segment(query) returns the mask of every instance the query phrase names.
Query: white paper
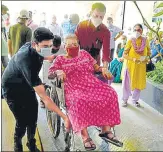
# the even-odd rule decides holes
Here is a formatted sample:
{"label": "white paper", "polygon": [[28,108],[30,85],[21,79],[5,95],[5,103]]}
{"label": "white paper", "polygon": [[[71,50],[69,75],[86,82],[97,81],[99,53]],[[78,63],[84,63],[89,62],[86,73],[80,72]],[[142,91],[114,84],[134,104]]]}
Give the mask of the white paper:
{"label": "white paper", "polygon": [[140,59],[140,61],[144,61],[146,58],[146,56],[141,56]]}

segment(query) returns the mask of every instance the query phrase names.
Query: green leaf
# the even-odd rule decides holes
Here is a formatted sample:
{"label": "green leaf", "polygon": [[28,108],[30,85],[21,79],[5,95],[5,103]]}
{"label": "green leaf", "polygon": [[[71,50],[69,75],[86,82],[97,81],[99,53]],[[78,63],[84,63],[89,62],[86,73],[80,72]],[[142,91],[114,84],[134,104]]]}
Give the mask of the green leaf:
{"label": "green leaf", "polygon": [[163,11],[162,11],[160,12],[159,12],[153,15],[155,16],[152,17],[158,17],[162,15],[163,15]]}
{"label": "green leaf", "polygon": [[155,8],[159,8],[163,7],[163,2],[162,2],[158,4]]}

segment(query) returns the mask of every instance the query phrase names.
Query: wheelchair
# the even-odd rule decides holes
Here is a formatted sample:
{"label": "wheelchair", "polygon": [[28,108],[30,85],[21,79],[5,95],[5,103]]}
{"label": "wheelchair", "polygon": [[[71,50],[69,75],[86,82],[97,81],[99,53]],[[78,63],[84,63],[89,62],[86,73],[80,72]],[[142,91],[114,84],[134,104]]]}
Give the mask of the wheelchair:
{"label": "wheelchair", "polygon": [[[68,133],[65,129],[64,123],[60,116],[58,116],[55,112],[49,111],[47,108],[46,111],[46,115],[48,126],[55,140],[56,139],[57,139],[61,131],[61,129],[64,135],[64,140],[66,145],[65,148],[65,152],[70,152],[71,145],[72,145],[71,141],[73,133],[71,128],[69,132]],[[47,94],[55,103],[62,111],[63,113],[67,114],[65,101],[64,96],[64,92],[63,81],[60,80],[56,77],[52,78],[50,78],[50,82],[51,84],[46,85],[46,92]],[[76,150],[79,151],[81,150]]]}
{"label": "wheelchair", "polygon": [[[58,116],[55,112],[49,111],[47,108],[46,110],[46,114],[48,126],[54,138],[57,139],[62,129],[64,136],[64,140],[66,145],[65,148],[65,152],[69,152],[72,144],[73,144],[71,138],[72,140],[73,134],[73,132],[71,128],[69,132],[66,132],[64,124],[60,116]],[[63,81],[62,81],[56,76],[54,77],[48,77],[49,81],[50,79],[50,85],[49,83],[47,87],[46,85],[46,92],[47,94],[64,113],[67,114],[66,106],[64,97],[64,86]],[[123,143],[119,142],[119,143],[113,144],[119,147],[123,147]],[[96,128],[100,133],[101,129],[101,128],[96,127]],[[113,128],[114,136],[115,134],[115,129]],[[75,151],[79,151],[81,150],[77,150]],[[99,74],[98,72],[97,74]]]}

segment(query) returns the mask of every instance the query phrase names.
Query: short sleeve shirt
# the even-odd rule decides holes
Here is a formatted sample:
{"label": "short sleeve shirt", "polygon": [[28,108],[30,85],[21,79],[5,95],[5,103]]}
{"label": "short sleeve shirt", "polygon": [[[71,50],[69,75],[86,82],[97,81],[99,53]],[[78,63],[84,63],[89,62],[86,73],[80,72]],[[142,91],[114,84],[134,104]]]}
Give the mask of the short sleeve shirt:
{"label": "short sleeve shirt", "polygon": [[109,27],[108,28],[111,34],[110,45],[110,49],[114,49],[115,47],[115,43],[114,39],[119,32],[121,32],[123,31],[119,28],[113,25]]}
{"label": "short sleeve shirt", "polygon": [[31,43],[26,43],[26,44],[22,46],[19,50],[11,59],[7,67],[4,72],[3,76],[2,77],[2,86],[4,89],[6,94],[7,93],[16,92],[28,94],[30,92],[35,90],[32,88],[39,85],[42,84],[42,83],[39,77],[39,72],[42,66],[43,61],[43,57],[39,55],[36,51],[36,50],[31,47]]}

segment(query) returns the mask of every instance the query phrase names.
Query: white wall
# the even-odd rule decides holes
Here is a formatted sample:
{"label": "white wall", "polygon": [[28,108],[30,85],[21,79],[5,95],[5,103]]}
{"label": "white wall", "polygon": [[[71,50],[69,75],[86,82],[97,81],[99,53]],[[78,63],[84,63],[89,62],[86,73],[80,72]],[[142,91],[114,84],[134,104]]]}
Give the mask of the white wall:
{"label": "white wall", "polygon": [[[72,13],[78,13],[82,19],[90,10],[92,4],[96,1],[2,1],[2,3],[8,6],[10,15],[11,15],[11,22],[15,23],[15,19],[18,15],[21,9],[25,9],[33,11],[36,9],[37,13],[34,17],[34,19],[38,24],[40,20],[40,13],[42,12],[46,12],[47,14],[47,19],[50,23],[52,14],[56,14],[58,19],[57,19],[59,23],[63,20],[63,17],[65,13],[71,14]],[[114,20],[114,23],[117,25],[121,28],[122,20],[122,9],[123,1],[100,1],[105,4],[107,9],[106,15],[104,19],[104,23],[106,23],[106,19],[108,16],[112,16]],[[126,4],[125,22],[125,26],[126,28],[130,26],[133,27],[134,24],[138,23],[142,23],[142,21],[141,17],[132,1],[127,1]],[[151,18],[153,11],[153,5],[154,1],[137,1],[137,2],[145,17],[148,19],[148,20],[150,24],[152,20]]]}

